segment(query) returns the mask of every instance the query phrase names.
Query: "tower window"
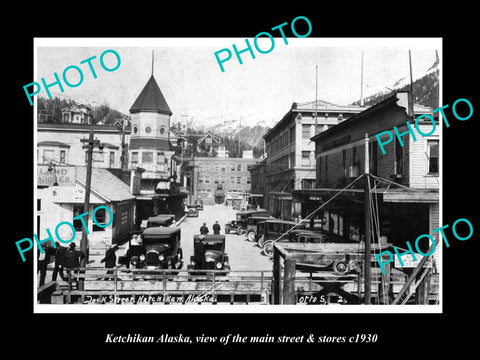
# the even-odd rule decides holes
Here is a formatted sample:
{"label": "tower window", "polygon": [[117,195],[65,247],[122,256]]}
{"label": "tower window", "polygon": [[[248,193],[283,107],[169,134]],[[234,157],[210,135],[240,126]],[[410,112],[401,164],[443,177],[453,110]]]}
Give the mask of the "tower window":
{"label": "tower window", "polygon": [[160,133],[162,136],[165,132],[165,129],[166,128],[162,127],[160,129]]}
{"label": "tower window", "polygon": [[147,133],[151,133],[152,129],[150,126],[146,126],[145,128],[145,132]]}
{"label": "tower window", "polygon": [[133,127],[133,132],[135,135],[138,131],[138,128],[136,127],[137,126]]}

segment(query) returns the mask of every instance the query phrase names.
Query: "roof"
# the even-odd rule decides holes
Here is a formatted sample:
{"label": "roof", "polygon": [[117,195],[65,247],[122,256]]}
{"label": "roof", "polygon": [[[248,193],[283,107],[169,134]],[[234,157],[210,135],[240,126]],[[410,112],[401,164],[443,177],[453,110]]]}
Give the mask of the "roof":
{"label": "roof", "polygon": [[158,226],[160,227],[151,227],[147,228],[143,231],[143,235],[168,235],[173,233],[180,232],[180,228],[176,226],[172,226],[168,227]]}
{"label": "roof", "polygon": [[[91,190],[100,196],[111,202],[120,201],[136,198],[130,192],[129,186],[127,185],[116,176],[106,169],[98,168],[92,168],[91,186]],[[80,183],[85,184],[86,182],[86,167],[77,166],[76,178]]]}
{"label": "roof", "polygon": [[278,223],[294,225],[298,225],[300,224],[292,221],[291,221],[279,219],[269,219],[264,221],[266,222],[264,223]]}
{"label": "roof", "polygon": [[[111,132],[118,133],[122,129],[118,126],[112,125],[94,125],[88,124],[66,123],[37,123],[37,131],[48,130],[56,130],[61,131],[61,130],[77,132],[77,131],[82,130],[88,133],[93,127],[94,133],[103,132]],[[126,134],[130,134],[130,130],[128,127],[126,130]]]}
{"label": "roof", "polygon": [[355,105],[349,105],[343,106],[337,105],[321,100],[317,100],[317,109],[315,109],[315,101],[305,103],[301,104],[293,103],[291,107],[281,120],[277,123],[263,135],[263,138],[266,139],[279,128],[287,121],[292,120],[292,118],[290,118],[290,114],[294,113],[303,112],[329,112],[334,113],[338,112],[343,113],[350,113],[355,114],[361,112],[369,107],[362,107]]}
{"label": "roof", "polygon": [[70,148],[70,145],[67,144],[62,142],[56,141],[42,141],[37,143],[38,146],[50,146],[64,148]]}
{"label": "roof", "polygon": [[[395,93],[378,103],[359,113],[352,116],[339,124],[332,127],[325,131],[315,135],[309,140],[315,141],[326,136],[328,136],[349,128],[352,123],[368,119],[369,116],[393,107],[401,107],[406,108],[402,105],[409,92],[404,91],[395,92]],[[432,113],[432,109],[418,104],[413,104],[414,115],[425,114]],[[414,121],[414,117],[412,117],[410,121]]]}
{"label": "roof", "polygon": [[150,78],[141,92],[130,109],[129,108],[130,113],[136,113],[144,111],[149,112],[156,112],[165,114],[172,115],[172,113],[157,83],[153,75],[152,74]]}
{"label": "roof", "polygon": [[169,151],[173,150],[171,143],[167,139],[153,138],[133,138],[135,139],[130,139],[130,143],[129,150],[148,149],[161,150],[165,151]]}

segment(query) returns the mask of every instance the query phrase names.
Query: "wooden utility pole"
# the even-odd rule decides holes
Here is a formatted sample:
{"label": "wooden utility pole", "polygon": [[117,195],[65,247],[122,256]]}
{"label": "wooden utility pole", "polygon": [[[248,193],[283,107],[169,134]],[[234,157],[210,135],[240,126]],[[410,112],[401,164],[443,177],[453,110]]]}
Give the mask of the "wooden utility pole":
{"label": "wooden utility pole", "polygon": [[365,158],[364,183],[365,187],[364,188],[365,210],[365,254],[364,260],[365,292],[365,304],[371,304],[371,251],[370,218],[370,185],[369,162],[369,141],[368,134],[365,134]]}
{"label": "wooden utility pole", "polygon": [[315,126],[314,135],[318,134],[317,133],[318,123],[318,115],[317,111],[318,105],[318,65],[316,65],[316,87],[315,106]]}
{"label": "wooden utility pole", "polygon": [[[86,178],[85,191],[84,206],[83,213],[87,213],[84,217],[86,226],[88,227],[89,216],[90,198],[91,183],[92,163],[92,155],[94,146],[100,145],[100,140],[94,140],[94,134],[93,129],[91,127],[88,140],[82,138],[80,141],[85,144],[82,148],[87,149],[87,167]],[[81,260],[80,267],[85,268],[88,261],[88,239],[86,230],[84,225],[82,228],[82,236],[80,244],[80,249],[86,256]],[[82,278],[79,282],[79,290],[83,290],[84,279]]]}

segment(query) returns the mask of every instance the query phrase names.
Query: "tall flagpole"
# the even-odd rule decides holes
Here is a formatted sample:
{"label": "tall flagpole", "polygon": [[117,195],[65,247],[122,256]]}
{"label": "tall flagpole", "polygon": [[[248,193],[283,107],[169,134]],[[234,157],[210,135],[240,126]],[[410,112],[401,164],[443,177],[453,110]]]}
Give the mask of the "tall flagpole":
{"label": "tall flagpole", "polygon": [[363,91],[363,68],[364,54],[362,50],[361,57],[361,87],[360,102],[360,106],[364,106]]}
{"label": "tall flagpole", "polygon": [[314,132],[315,136],[317,134],[318,122],[318,115],[317,111],[318,103],[318,65],[316,65],[316,88],[315,105],[315,128]]}
{"label": "tall flagpole", "polygon": [[413,102],[413,80],[412,67],[411,54],[411,50],[409,50],[409,61],[410,79],[410,98],[411,100],[409,106],[410,104],[410,116],[414,116],[414,114],[413,109],[414,111]]}

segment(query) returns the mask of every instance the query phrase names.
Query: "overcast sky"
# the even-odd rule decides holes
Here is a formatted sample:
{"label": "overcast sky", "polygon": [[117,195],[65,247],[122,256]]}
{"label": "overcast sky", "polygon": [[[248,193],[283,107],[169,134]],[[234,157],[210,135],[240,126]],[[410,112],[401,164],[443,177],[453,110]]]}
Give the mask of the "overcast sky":
{"label": "overcast sky", "polygon": [[[294,102],[314,101],[315,97],[315,68],[318,64],[318,98],[339,105],[345,105],[360,98],[361,61],[362,50],[364,54],[364,97],[392,86],[401,78],[409,79],[408,49],[412,51],[413,79],[423,76],[436,59],[435,49],[441,58],[441,39],[396,39],[288,38],[288,46],[284,43],[282,38],[275,38],[275,47],[269,54],[260,54],[254,49],[256,58],[252,59],[248,52],[242,54],[243,64],[239,64],[235,56],[223,64],[226,72],[221,72],[214,55],[215,51],[225,48],[232,50],[232,43],[242,50],[245,46],[245,38],[200,38],[110,39],[47,39],[36,39],[36,68],[34,81],[39,82],[43,76],[47,83],[54,82],[53,73],[57,72],[60,78],[65,66],[78,65],[84,71],[84,79],[80,86],[73,88],[64,85],[63,96],[107,103],[111,107],[126,114],[151,75],[152,67],[152,50],[154,50],[154,76],[173,113],[172,121],[176,122],[183,113],[197,121],[215,121],[219,119],[241,119],[247,123],[265,121],[270,125],[281,119]],[[121,66],[113,72],[106,72],[100,67],[99,60],[100,54],[107,49],[114,49],[121,57]],[[79,62],[95,55],[97,59],[93,61],[98,78],[94,80],[87,65]],[[69,81],[75,83],[75,71],[69,71]],[[108,54],[104,59],[116,64],[113,55]],[[56,86],[50,89],[53,95],[61,93]],[[261,48],[267,49],[270,45],[268,38],[268,43],[259,43]],[[42,96],[47,96],[42,88]]]}

